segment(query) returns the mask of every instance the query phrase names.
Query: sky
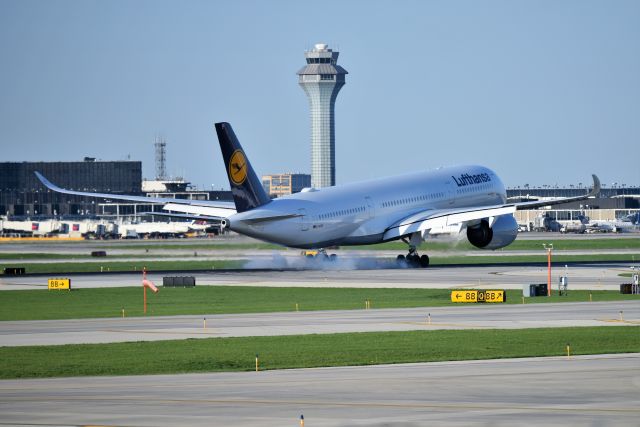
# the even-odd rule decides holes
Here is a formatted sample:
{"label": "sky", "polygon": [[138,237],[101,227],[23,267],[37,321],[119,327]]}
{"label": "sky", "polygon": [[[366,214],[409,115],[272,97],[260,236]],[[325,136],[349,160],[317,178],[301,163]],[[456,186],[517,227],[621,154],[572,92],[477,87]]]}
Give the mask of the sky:
{"label": "sky", "polygon": [[338,184],[458,164],[482,164],[495,170],[508,187],[589,183],[594,172],[607,187],[615,183],[640,186],[640,1],[405,1],[248,1],[0,0],[0,161],[77,161],[87,156],[105,160],[142,160],[144,178],[155,178],[154,142],[157,135],[167,140],[167,171],[171,176],[182,176],[200,188],[229,188],[213,124],[223,120],[231,123],[258,175],[285,172],[310,172],[310,123],[308,102],[295,73],[305,65],[304,52],[321,42],[340,52],[339,62],[350,74],[336,101],[336,175]]}

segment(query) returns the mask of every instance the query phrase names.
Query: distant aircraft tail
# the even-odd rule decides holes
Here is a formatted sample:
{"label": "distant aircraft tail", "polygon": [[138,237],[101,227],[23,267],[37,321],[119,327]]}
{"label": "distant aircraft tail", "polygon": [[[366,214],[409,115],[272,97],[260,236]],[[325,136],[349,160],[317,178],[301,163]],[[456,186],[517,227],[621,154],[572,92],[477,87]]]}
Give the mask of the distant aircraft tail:
{"label": "distant aircraft tail", "polygon": [[236,208],[238,213],[250,210],[263,205],[267,204],[270,200],[247,158],[230,124],[224,122],[215,124],[216,130],[227,172],[228,177]]}

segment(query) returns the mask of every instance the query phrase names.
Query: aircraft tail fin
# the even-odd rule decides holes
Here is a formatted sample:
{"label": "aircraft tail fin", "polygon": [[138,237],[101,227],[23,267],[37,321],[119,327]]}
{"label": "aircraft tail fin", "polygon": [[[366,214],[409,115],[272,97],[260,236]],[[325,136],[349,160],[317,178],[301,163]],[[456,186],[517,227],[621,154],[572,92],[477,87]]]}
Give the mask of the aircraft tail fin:
{"label": "aircraft tail fin", "polygon": [[215,125],[216,130],[227,172],[228,177],[236,208],[238,213],[250,210],[266,204],[270,202],[270,200],[244,152],[230,124],[222,122]]}

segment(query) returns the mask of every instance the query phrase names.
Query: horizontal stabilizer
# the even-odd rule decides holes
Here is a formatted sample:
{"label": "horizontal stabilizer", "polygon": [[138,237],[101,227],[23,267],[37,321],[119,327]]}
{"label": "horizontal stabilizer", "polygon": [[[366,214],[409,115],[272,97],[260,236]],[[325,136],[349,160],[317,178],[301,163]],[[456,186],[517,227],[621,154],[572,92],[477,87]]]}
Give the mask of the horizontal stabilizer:
{"label": "horizontal stabilizer", "polygon": [[268,222],[277,221],[293,218],[299,217],[303,216],[300,214],[284,214],[286,215],[267,216],[254,218],[250,218],[237,221],[249,224],[255,224]]}

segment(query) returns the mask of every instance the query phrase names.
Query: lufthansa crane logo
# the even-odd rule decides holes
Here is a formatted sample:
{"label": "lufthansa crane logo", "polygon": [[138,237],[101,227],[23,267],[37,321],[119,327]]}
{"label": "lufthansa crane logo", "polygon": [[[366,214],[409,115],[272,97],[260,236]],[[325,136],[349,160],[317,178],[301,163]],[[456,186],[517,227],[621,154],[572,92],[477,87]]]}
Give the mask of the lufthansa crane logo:
{"label": "lufthansa crane logo", "polygon": [[241,149],[237,149],[232,155],[230,159],[229,166],[229,173],[230,179],[234,185],[241,185],[245,182],[247,175],[247,170],[246,159],[244,154]]}

